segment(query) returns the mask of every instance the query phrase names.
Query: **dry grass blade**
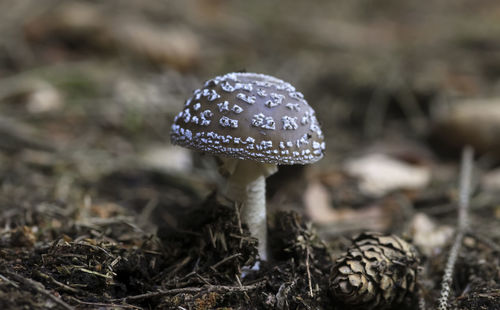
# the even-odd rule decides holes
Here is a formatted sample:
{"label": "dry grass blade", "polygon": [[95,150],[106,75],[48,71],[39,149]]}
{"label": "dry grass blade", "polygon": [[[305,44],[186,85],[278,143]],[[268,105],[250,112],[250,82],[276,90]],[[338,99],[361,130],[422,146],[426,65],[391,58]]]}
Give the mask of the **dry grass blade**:
{"label": "dry grass blade", "polygon": [[468,216],[471,187],[471,182],[473,163],[473,149],[470,147],[465,147],[462,154],[462,155],[459,190],[460,192],[458,207],[458,231],[449,255],[444,272],[441,285],[441,292],[438,306],[438,310],[447,310],[449,305],[448,303],[450,291],[450,286],[453,279],[453,271],[461,246],[463,238],[468,226]]}

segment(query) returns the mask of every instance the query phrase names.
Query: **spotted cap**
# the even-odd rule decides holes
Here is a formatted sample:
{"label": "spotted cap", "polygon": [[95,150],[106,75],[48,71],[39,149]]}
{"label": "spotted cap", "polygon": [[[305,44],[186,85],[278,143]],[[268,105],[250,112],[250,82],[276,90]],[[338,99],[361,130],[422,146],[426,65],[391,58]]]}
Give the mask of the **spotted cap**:
{"label": "spotted cap", "polygon": [[171,141],[175,144],[216,155],[245,160],[253,160],[266,163],[283,164],[306,164],[314,162],[322,158],[325,150],[324,138],[314,112],[302,95],[290,84],[274,77],[255,73],[229,73],[207,81],[202,89],[195,90],[193,96],[186,101],[184,108],[175,118],[171,130]]}

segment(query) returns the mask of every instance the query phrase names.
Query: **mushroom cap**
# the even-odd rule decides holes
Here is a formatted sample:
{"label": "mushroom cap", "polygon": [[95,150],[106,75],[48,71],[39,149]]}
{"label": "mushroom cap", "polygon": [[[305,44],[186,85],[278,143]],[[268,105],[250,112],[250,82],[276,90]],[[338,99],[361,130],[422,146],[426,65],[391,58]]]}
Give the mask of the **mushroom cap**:
{"label": "mushroom cap", "polygon": [[202,89],[195,90],[193,96],[187,100],[183,110],[175,117],[170,136],[172,143],[196,150],[216,155],[244,160],[253,160],[266,163],[281,164],[306,164],[314,162],[322,158],[325,150],[325,141],[314,112],[300,93],[289,83],[268,75],[253,73],[229,73],[207,81]]}

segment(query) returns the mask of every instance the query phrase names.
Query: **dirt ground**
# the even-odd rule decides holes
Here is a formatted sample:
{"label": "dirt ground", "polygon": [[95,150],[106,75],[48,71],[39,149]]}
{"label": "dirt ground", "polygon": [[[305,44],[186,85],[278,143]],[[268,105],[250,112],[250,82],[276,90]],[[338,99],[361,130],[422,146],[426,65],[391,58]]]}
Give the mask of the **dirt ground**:
{"label": "dirt ground", "polygon": [[[461,150],[466,143],[476,150],[468,228],[461,244],[450,288],[449,309],[500,309],[500,2],[491,0],[399,1],[226,1],[222,0],[110,1],[0,0],[0,309],[354,309],[332,294],[330,276],[337,260],[349,250],[353,236],[370,230],[397,235],[411,243],[418,252],[417,288],[406,293],[403,302],[386,306],[391,309],[436,309],[443,275],[457,229],[457,208]],[[210,77],[236,71],[260,72],[286,79],[302,92],[315,111],[326,138],[327,153],[321,161],[309,166],[283,166],[267,180],[268,222],[271,260],[260,263],[260,270],[249,270],[257,261],[257,243],[239,217],[239,206],[229,207],[217,204],[214,193],[223,182],[213,158],[174,146],[169,141],[170,125],[186,99]],[[386,292],[378,286],[376,294]]]}

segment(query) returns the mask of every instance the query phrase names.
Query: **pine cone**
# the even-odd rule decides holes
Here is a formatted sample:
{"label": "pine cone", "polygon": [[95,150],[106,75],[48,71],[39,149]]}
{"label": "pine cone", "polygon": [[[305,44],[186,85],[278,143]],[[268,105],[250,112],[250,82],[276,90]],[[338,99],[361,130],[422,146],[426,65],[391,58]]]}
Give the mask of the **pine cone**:
{"label": "pine cone", "polygon": [[396,236],[377,233],[363,233],[354,238],[353,243],[346,253],[337,260],[330,277],[330,289],[334,297],[339,301],[356,309],[384,309],[402,302],[404,298],[414,292],[416,284],[416,278],[419,261],[415,249],[408,243]]}

